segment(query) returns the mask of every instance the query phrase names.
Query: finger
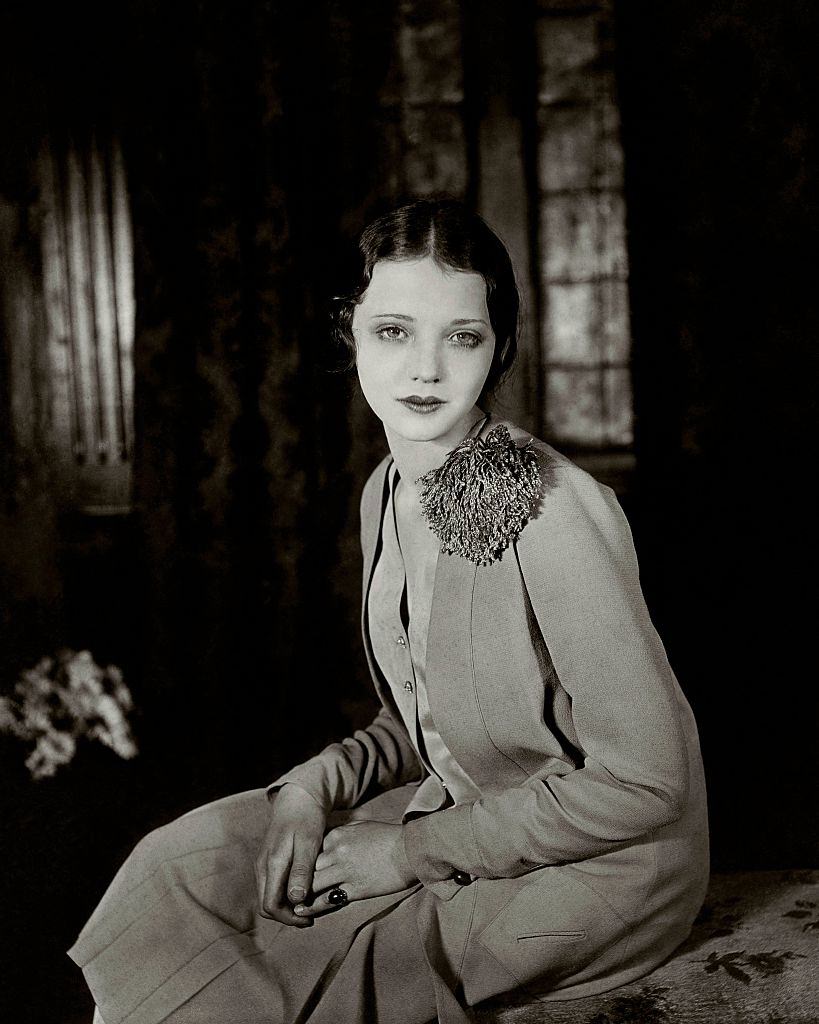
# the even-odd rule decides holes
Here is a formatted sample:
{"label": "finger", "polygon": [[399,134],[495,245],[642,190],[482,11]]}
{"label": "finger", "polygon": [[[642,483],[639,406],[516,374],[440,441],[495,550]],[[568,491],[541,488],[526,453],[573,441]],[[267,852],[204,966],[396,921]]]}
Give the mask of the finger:
{"label": "finger", "polygon": [[[346,904],[339,904],[331,901],[329,897],[335,886],[329,890],[320,894],[310,904],[301,904],[294,909],[301,919],[310,920],[339,910],[343,911]],[[354,897],[347,886],[342,885],[338,887],[343,889],[348,897],[348,902],[352,902]]]}
{"label": "finger", "polygon": [[313,875],[319,848],[320,840],[303,838],[297,835],[294,839],[294,851],[287,884],[288,897],[293,904],[302,902],[310,891],[313,883]]}
{"label": "finger", "polygon": [[311,922],[296,915],[292,907],[287,903],[278,903],[270,909],[260,909],[260,916],[268,919],[277,921],[283,924],[302,928],[308,926]]}
{"label": "finger", "polygon": [[342,883],[349,878],[349,874],[343,865],[333,863],[324,869],[317,869],[314,871],[311,897],[314,900],[335,886],[340,886],[346,888]]}
{"label": "finger", "polygon": [[265,873],[264,887],[261,905],[261,915],[276,920],[283,920],[282,914],[287,915],[291,909],[283,903],[282,897],[282,886],[284,873],[286,869],[286,862],[282,861],[280,855],[271,855],[268,860],[267,869]]}
{"label": "finger", "polygon": [[[318,855],[315,861],[314,868],[314,872],[323,872],[333,867],[337,860],[333,854],[322,851]],[[314,882],[314,888],[319,891],[315,884]]]}
{"label": "finger", "polygon": [[341,825],[331,829],[323,836],[322,848],[325,852],[329,852],[335,849],[343,840],[345,826]]}
{"label": "finger", "polygon": [[295,915],[290,907],[283,898],[283,888],[289,861],[279,850],[268,857],[265,879],[260,911],[261,916],[270,918],[285,924],[303,926],[307,923]]}

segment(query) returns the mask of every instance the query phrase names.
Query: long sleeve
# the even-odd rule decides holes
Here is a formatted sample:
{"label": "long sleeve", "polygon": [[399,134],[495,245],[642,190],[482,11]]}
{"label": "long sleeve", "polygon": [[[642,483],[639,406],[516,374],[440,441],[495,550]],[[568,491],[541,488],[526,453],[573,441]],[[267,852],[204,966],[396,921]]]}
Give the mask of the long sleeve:
{"label": "long sleeve", "polygon": [[355,806],[367,796],[372,795],[380,789],[388,789],[419,779],[422,774],[422,767],[402,726],[396,723],[387,710],[382,708],[371,724],[340,742],[331,744],[317,755],[286,773],[270,785],[267,790],[269,796],[287,783],[294,783],[307,791],[327,811]]}
{"label": "long sleeve", "polygon": [[516,557],[532,608],[561,684],[571,699],[571,714],[583,760],[580,767],[564,776],[532,777],[523,784],[405,824],[404,835],[408,857],[421,880],[430,885],[452,876],[453,868],[481,877],[515,877],[537,866],[571,862],[598,855],[674,821],[682,814],[687,801],[688,757],[681,715],[679,690],[643,600],[634,550],[627,522],[612,492],[572,465],[560,466],[545,494],[539,515],[524,528],[515,547],[503,557]]}

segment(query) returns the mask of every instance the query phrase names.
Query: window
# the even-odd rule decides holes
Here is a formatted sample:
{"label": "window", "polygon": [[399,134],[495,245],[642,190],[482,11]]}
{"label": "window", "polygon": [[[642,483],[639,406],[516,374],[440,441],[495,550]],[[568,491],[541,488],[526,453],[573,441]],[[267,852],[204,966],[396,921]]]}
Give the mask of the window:
{"label": "window", "polygon": [[126,512],[130,506],[133,441],[133,361],[134,315],[133,248],[122,152],[116,142],[103,146],[92,140],[82,149],[72,143],[58,150],[53,146],[41,156],[42,248],[48,343],[50,436],[62,500],[66,507],[91,513]]}
{"label": "window", "polygon": [[623,187],[623,163],[614,77],[610,13],[604,5],[572,11],[564,5],[542,4],[538,24],[538,168],[541,260],[543,383],[547,436],[572,448],[599,450],[629,447],[633,442],[630,362],[630,337]]}

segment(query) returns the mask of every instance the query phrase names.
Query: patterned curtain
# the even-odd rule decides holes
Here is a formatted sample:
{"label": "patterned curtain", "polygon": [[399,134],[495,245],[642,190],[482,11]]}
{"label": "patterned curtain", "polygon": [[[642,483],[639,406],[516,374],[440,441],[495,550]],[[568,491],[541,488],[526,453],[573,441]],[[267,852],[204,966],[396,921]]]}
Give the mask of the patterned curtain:
{"label": "patterned curtain", "polygon": [[372,206],[385,170],[377,132],[379,84],[387,77],[391,7],[380,3],[303,5],[243,3],[220,10],[157,11],[154,23],[143,26],[152,69],[130,110],[125,148],[131,175],[137,255],[137,465],[135,497],[142,559],[145,719],[167,723],[159,748],[197,767],[203,787],[258,783],[370,710],[358,647],[358,495],[366,475],[384,451],[381,434],[329,344],[325,301],[333,289],[339,242]]}

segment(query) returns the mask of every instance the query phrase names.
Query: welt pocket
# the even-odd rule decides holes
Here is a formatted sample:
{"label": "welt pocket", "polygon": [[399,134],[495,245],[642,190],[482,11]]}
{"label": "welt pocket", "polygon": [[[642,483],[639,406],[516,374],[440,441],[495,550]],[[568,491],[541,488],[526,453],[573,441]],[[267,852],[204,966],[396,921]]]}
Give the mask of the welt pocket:
{"label": "welt pocket", "polygon": [[630,929],[603,897],[591,888],[568,866],[549,866],[534,871],[504,907],[478,934],[478,940],[521,985],[536,981],[552,988],[585,968],[594,960],[612,949]]}

